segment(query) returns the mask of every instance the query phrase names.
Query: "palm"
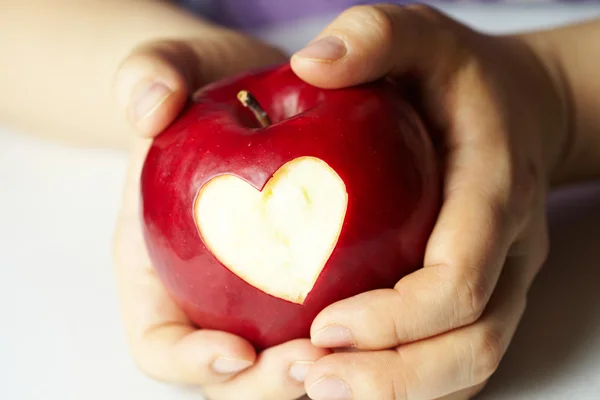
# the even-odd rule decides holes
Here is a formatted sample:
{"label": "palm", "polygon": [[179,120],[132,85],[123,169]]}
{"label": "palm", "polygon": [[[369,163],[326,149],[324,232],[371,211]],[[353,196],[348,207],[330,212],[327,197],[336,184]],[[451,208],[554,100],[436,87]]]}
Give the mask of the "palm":
{"label": "palm", "polygon": [[[150,376],[167,382],[200,385],[211,399],[247,398],[276,399],[294,399],[304,394],[303,375],[309,364],[328,353],[311,345],[308,339],[289,342],[267,350],[257,356],[252,345],[242,338],[224,332],[196,329],[169,295],[154,270],[147,252],[140,221],[140,173],[152,139],[137,138],[133,145],[121,211],[118,220],[114,242],[116,272],[123,309],[125,327],[134,358],[141,369]],[[161,102],[159,106],[137,123],[138,128],[150,137],[154,136],[174,119],[192,93],[206,83],[247,69],[286,60],[282,54],[269,46],[239,35],[221,31],[218,40],[204,39],[188,42],[159,42],[143,46],[122,65],[119,75],[130,74],[142,65],[151,65],[154,70],[172,78],[171,87],[175,86],[175,91]]]}

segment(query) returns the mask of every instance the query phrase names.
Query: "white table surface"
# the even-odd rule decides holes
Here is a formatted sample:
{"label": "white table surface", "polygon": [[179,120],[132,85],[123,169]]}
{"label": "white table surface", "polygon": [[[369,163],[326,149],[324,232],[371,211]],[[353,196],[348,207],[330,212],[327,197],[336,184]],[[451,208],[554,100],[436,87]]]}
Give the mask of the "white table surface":
{"label": "white table surface", "polygon": [[[154,382],[139,374],[129,357],[123,337],[111,264],[110,242],[124,176],[126,154],[104,150],[82,150],[38,141],[0,127],[0,400],[102,400],[109,399],[182,400],[201,399],[199,393]],[[553,249],[549,261],[532,290],[528,309],[513,343],[498,372],[481,399],[600,400],[600,204],[600,184],[552,195],[550,208]],[[444,7],[451,14],[480,28],[495,32],[548,25],[600,14],[600,6],[554,6],[544,9],[529,7],[479,7],[465,6]],[[296,49],[322,27],[326,18],[283,28],[273,28],[261,34],[291,50]]]}

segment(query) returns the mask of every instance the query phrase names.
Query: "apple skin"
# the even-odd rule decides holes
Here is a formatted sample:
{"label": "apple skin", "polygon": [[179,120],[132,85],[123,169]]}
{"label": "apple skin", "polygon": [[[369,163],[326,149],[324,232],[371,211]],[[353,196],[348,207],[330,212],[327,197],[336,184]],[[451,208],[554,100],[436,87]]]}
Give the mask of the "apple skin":
{"label": "apple skin", "polygon": [[[178,119],[155,139],[147,155],[141,178],[143,232],[151,260],[160,278],[175,301],[198,327],[227,331],[247,339],[261,350],[293,339],[309,337],[310,327],[315,316],[329,304],[369,290],[393,287],[398,280],[422,266],[426,244],[440,209],[441,199],[440,170],[432,143],[417,113],[405,102],[391,83],[383,81],[340,90],[319,89],[304,82],[286,64],[246,74],[210,85],[197,94]],[[245,282],[218,261],[204,243],[195,222],[194,205],[196,197],[203,185],[213,177],[228,173],[245,180],[259,190],[283,164],[300,156],[313,156],[325,161],[344,181],[348,195],[346,215],[336,246],[304,303],[296,304],[269,295]],[[239,103],[236,96],[241,89],[250,91],[269,115],[273,124],[266,128],[259,128],[252,113]]]}

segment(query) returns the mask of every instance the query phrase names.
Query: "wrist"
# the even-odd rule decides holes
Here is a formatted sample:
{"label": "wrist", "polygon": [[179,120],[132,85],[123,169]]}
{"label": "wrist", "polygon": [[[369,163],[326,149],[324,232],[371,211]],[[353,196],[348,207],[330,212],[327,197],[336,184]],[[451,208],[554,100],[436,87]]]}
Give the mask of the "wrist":
{"label": "wrist", "polygon": [[547,90],[542,93],[538,102],[545,105],[535,117],[539,119],[540,129],[542,140],[547,181],[550,186],[559,184],[565,181],[572,180],[571,161],[574,146],[577,141],[574,135],[573,122],[574,108],[571,98],[570,84],[564,70],[562,61],[556,46],[544,32],[535,32],[515,36],[515,38],[525,45],[533,56],[539,67],[533,71],[539,71],[541,76],[536,78],[542,79]]}
{"label": "wrist", "polygon": [[544,31],[535,32],[520,36],[540,58],[549,71],[560,94],[565,117],[565,140],[562,146],[562,155],[551,171],[551,184],[556,185],[571,183],[578,181],[596,179],[600,177],[600,100],[597,95],[600,91],[600,82],[597,78],[597,60],[600,60],[600,49],[597,45],[597,40],[600,29],[600,20],[589,21]]}

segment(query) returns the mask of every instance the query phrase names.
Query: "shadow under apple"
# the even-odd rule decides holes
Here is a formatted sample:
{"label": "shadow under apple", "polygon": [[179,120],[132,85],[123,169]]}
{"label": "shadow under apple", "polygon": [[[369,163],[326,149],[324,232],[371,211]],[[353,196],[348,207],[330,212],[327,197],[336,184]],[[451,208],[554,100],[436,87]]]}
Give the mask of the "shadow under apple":
{"label": "shadow under apple", "polygon": [[[527,310],[512,343],[499,368],[487,387],[478,398],[482,400],[501,399],[534,398],[527,396],[549,391],[552,386],[577,372],[572,369],[598,354],[590,355],[591,347],[600,349],[600,183],[565,189],[552,194],[548,204],[551,246],[549,259],[537,278],[530,292]],[[597,364],[597,360],[591,360],[592,365]]]}

